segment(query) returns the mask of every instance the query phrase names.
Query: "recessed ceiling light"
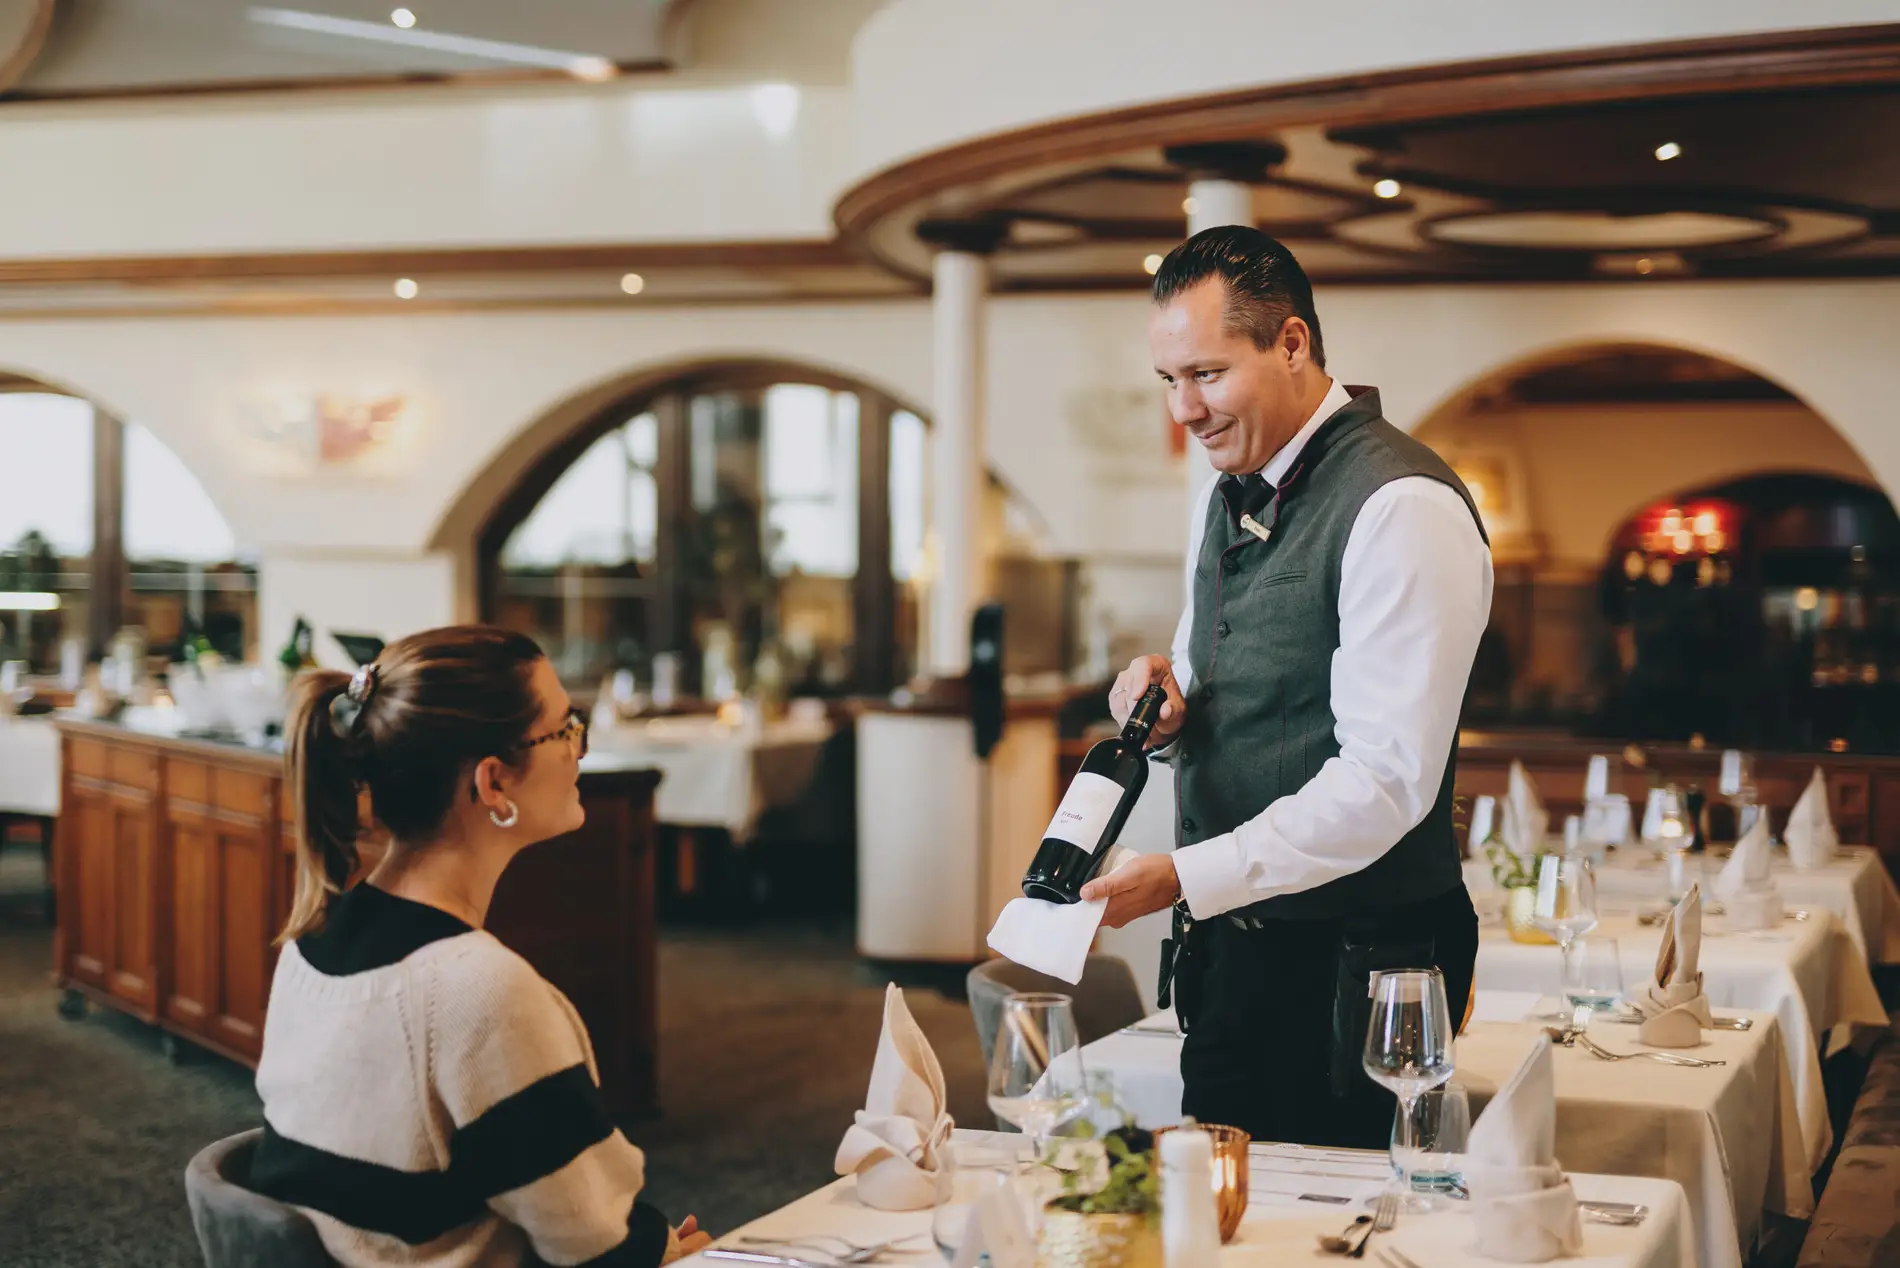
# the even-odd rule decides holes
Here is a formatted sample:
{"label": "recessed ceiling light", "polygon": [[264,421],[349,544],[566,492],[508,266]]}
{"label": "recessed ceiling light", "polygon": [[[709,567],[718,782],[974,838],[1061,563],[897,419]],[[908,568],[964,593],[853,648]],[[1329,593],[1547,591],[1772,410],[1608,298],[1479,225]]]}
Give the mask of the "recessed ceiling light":
{"label": "recessed ceiling light", "polygon": [[1373,190],[1376,196],[1382,199],[1390,199],[1398,197],[1402,188],[1399,182],[1393,179],[1387,178],[1374,183]]}
{"label": "recessed ceiling light", "polygon": [[1654,267],[1653,261],[1650,258],[1644,257],[1636,260],[1634,268],[1638,274],[1647,275],[1653,271]]}
{"label": "recessed ceiling light", "polygon": [[1182,205],[1182,209],[1184,213],[1191,216],[1197,213],[1198,209],[1198,200],[1191,196],[1184,198]]}
{"label": "recessed ceiling light", "polygon": [[409,8],[395,8],[390,15],[390,20],[392,24],[401,29],[410,29],[415,26],[417,20],[415,15]]}
{"label": "recessed ceiling light", "polygon": [[1654,151],[1654,157],[1659,161],[1670,161],[1680,156],[1682,152],[1681,145],[1673,141],[1667,141],[1657,147]]}
{"label": "recessed ceiling light", "polygon": [[643,277],[637,273],[629,272],[620,278],[620,287],[627,295],[637,295],[643,291],[645,283]]}
{"label": "recessed ceiling light", "polygon": [[568,71],[574,78],[587,82],[605,82],[617,78],[618,68],[614,62],[604,57],[594,56],[582,56],[574,59],[568,66]]}
{"label": "recessed ceiling light", "polygon": [[419,284],[412,278],[401,278],[394,283],[393,290],[397,298],[407,300],[415,298],[419,292]]}
{"label": "recessed ceiling light", "polygon": [[1148,254],[1143,261],[1143,267],[1145,272],[1150,275],[1156,274],[1163,263],[1164,256],[1158,254]]}

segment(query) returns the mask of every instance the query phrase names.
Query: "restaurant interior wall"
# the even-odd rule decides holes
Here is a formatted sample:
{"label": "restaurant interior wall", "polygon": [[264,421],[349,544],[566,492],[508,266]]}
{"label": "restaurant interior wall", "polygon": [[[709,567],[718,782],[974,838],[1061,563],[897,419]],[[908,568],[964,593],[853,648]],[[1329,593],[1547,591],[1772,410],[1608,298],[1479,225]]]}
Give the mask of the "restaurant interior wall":
{"label": "restaurant interior wall", "polygon": [[[541,427],[562,427],[562,404],[648,368],[710,358],[758,356],[820,365],[921,403],[930,400],[930,312],[921,300],[846,304],[644,307],[553,312],[420,312],[416,314],[0,321],[0,355],[27,374],[84,387],[153,430],[203,483],[242,546],[263,560],[262,642],[281,639],[295,610],[323,625],[360,616],[358,594],[386,593],[393,605],[384,629],[467,614],[474,593],[464,558],[480,516],[460,505],[466,496],[498,497],[483,475]],[[1885,489],[1900,489],[1900,436],[1886,412],[1900,385],[1887,334],[1900,318],[1900,282],[1623,283],[1587,286],[1323,287],[1318,298],[1333,370],[1346,381],[1379,384],[1388,418],[1409,428],[1493,370],[1578,343],[1649,342],[1691,347],[1757,371],[1804,399],[1854,447]],[[990,303],[989,463],[1046,524],[1051,555],[1096,560],[1152,588],[1127,606],[1157,619],[1176,602],[1187,515],[1181,461],[1168,456],[1166,423],[1147,352],[1141,295],[1001,297]],[[410,405],[401,429],[372,463],[285,472],[253,424],[266,403],[325,394],[402,396]],[[270,577],[297,575],[295,591]]]}

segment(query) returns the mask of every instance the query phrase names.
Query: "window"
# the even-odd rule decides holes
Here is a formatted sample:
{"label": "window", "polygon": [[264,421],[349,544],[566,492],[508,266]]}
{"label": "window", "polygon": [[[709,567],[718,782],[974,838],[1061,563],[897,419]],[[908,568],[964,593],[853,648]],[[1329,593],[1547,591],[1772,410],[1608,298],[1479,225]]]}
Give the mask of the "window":
{"label": "window", "polygon": [[[915,624],[895,583],[914,570],[923,530],[922,420],[862,386],[784,367],[738,365],[696,375],[622,403],[595,425],[606,429],[562,447],[527,476],[481,537],[485,617],[538,638],[569,683],[584,690],[620,667],[649,682],[656,652],[678,653],[686,690],[709,690],[712,676],[745,690],[758,672],[775,674],[787,694],[888,690],[893,674],[914,661]],[[895,572],[891,548],[903,541],[904,572]],[[901,483],[902,510],[886,508]]]}

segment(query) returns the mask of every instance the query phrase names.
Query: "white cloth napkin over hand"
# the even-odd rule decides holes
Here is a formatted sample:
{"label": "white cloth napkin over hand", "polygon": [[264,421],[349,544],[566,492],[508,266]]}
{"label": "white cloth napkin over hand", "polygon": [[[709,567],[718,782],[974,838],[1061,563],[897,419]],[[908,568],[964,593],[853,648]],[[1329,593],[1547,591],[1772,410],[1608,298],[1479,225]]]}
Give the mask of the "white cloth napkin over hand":
{"label": "white cloth napkin over hand", "polygon": [[1713,1029],[1713,1016],[1698,967],[1702,928],[1702,905],[1699,885],[1693,885],[1677,905],[1666,924],[1656,962],[1654,979],[1632,1002],[1645,1019],[1638,1031],[1638,1041],[1649,1046],[1676,1048],[1699,1046],[1704,1029]]}
{"label": "white cloth napkin over hand", "polygon": [[1500,835],[1506,847],[1516,856],[1528,858],[1542,851],[1548,834],[1549,815],[1533,781],[1521,761],[1513,760],[1509,770],[1507,793],[1502,812]]}
{"label": "white cloth napkin over hand", "polygon": [[1791,862],[1799,870],[1812,870],[1823,866],[1834,858],[1839,844],[1838,834],[1831,820],[1826,783],[1821,769],[1817,766],[1814,770],[1810,781],[1792,809],[1784,834]]}
{"label": "white cloth napkin over hand", "polygon": [[870,1207],[898,1212],[931,1208],[947,1195],[953,1177],[946,1148],[955,1124],[946,1110],[945,1082],[937,1056],[908,1009],[902,991],[892,983],[887,988],[883,1024],[864,1109],[857,1112],[838,1149],[833,1167],[839,1176],[856,1174],[858,1198]]}
{"label": "white cloth napkin over hand", "polygon": [[1765,815],[1761,815],[1737,844],[1713,885],[1714,892],[1722,900],[1730,925],[1737,929],[1754,930],[1778,926],[1783,916],[1782,898],[1772,878],[1771,844]]}
{"label": "white cloth napkin over hand", "polygon": [[1489,1103],[1469,1132],[1465,1173],[1477,1235],[1477,1253],[1493,1259],[1519,1263],[1542,1262],[1582,1251],[1582,1228],[1575,1194],[1555,1158],[1556,1108],[1551,1044],[1539,1040],[1514,1074]]}
{"label": "white cloth napkin over hand", "polygon": [[[1107,906],[1107,899],[1066,904],[1025,897],[1014,898],[1004,908],[986,939],[988,946],[1000,956],[1041,973],[1074,984],[1080,983],[1087,957]],[[1101,875],[1109,874],[1137,856],[1137,852],[1116,844],[1105,860]]]}

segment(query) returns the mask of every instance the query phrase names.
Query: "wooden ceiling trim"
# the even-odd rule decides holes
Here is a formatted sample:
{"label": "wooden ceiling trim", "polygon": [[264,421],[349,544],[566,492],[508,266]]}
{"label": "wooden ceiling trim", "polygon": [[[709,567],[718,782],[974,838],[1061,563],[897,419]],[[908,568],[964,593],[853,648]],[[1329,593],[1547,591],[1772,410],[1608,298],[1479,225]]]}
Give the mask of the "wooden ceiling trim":
{"label": "wooden ceiling trim", "polygon": [[0,259],[0,286],[98,283],[153,284],[209,281],[575,272],[618,269],[638,270],[745,268],[850,267],[864,262],[852,248],[835,239],[680,243],[627,243],[521,247],[395,248],[351,251],[26,259]]}
{"label": "wooden ceiling trim", "polygon": [[873,224],[944,191],[1028,169],[1154,146],[1253,138],[1293,126],[1362,126],[1388,122],[1714,93],[1900,82],[1900,22],[1830,30],[1769,33],[1525,56],[1323,79],[1125,108],[991,135],[920,156],[875,173],[846,192],[835,208],[836,225],[848,240],[865,241]]}

